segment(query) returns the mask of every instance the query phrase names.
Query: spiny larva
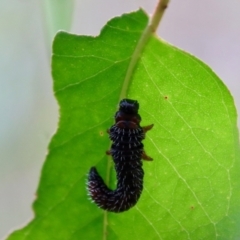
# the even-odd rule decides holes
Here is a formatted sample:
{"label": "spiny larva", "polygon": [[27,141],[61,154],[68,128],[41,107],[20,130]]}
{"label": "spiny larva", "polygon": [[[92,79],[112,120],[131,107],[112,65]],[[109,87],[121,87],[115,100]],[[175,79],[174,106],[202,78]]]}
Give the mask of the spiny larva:
{"label": "spiny larva", "polygon": [[152,158],[146,155],[142,141],[145,137],[145,133],[153,127],[153,124],[145,127],[140,127],[141,117],[138,113],[139,105],[136,100],[126,99],[120,100],[119,109],[115,115],[115,124],[108,130],[109,136],[112,142],[111,149],[106,153],[112,155],[117,176],[117,186],[115,190],[112,190],[107,187],[102,178],[95,167],[91,167],[88,176],[88,181],[87,185],[90,197],[99,207],[105,210],[118,213],[128,210],[135,205],[140,197],[143,187],[143,182],[144,172],[142,168],[142,159],[150,161]]}

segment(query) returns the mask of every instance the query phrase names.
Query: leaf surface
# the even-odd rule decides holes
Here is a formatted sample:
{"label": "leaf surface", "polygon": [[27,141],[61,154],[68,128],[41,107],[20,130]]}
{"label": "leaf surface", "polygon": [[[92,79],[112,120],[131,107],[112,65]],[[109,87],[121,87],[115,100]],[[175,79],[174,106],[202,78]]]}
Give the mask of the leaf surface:
{"label": "leaf surface", "polygon": [[54,80],[54,92],[60,107],[60,116],[58,129],[51,141],[46,161],[44,165],[34,207],[35,217],[26,227],[13,233],[9,238],[10,240],[85,239],[130,239],[170,239],[237,239],[240,235],[239,229],[240,219],[240,204],[239,153],[238,132],[236,126],[236,112],[233,100],[228,90],[210,68],[196,58],[153,36],[147,45],[136,68],[126,97],[139,100],[143,126],[154,123],[154,128],[148,132],[144,145],[148,154],[154,158],[153,162],[144,162],[144,190],[138,204],[127,212],[118,214],[104,212],[87,199],[86,176],[91,166],[95,166],[113,189],[116,185],[114,170],[110,164],[111,159],[104,154],[111,144],[105,130],[113,124],[113,117],[117,107],[121,90],[129,64],[137,43],[147,23],[148,19],[143,10],[132,13],[110,20],[97,37],[72,35],[64,32],[57,33],[53,46],[52,72]]}

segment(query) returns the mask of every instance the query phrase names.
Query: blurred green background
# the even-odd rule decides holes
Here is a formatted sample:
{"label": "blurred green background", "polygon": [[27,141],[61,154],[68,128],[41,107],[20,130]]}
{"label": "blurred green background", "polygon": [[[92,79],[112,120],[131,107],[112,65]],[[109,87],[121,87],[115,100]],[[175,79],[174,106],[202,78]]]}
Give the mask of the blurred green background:
{"label": "blurred green background", "polygon": [[[53,95],[50,62],[51,64],[51,42],[56,30],[64,29],[77,34],[86,35],[98,35],[101,28],[109,19],[117,15],[135,10],[141,7],[151,14],[157,1],[153,0],[78,0],[74,1],[68,0],[1,0],[0,5],[0,135],[0,239],[13,230],[22,226],[34,216],[30,205],[34,199],[38,181],[47,150],[47,146],[53,133],[56,131],[58,119],[58,107]],[[228,87],[234,97],[238,111],[240,113],[240,16],[239,12],[240,4],[239,0],[225,1],[208,0],[196,1],[187,0],[183,1],[172,0],[166,12],[158,32],[160,36],[169,42],[193,54],[207,63],[215,71]]]}

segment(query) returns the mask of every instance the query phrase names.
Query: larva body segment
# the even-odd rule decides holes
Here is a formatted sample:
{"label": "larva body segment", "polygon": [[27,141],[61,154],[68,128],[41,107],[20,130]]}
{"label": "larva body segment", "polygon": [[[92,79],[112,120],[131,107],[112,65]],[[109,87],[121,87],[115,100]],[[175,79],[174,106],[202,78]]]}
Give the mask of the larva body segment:
{"label": "larva body segment", "polygon": [[147,160],[153,160],[145,154],[143,147],[142,141],[145,137],[145,132],[151,129],[153,125],[145,127],[140,126],[141,117],[138,113],[139,105],[137,101],[128,99],[123,99],[120,103],[119,111],[116,112],[115,117],[115,123],[108,131],[112,143],[111,148],[107,153],[112,155],[117,176],[117,186],[116,190],[112,190],[107,187],[102,178],[98,173],[95,167],[91,167],[88,177],[88,189],[91,199],[102,209],[113,212],[122,212],[129,209],[135,205],[140,197],[143,187],[143,179],[144,173],[142,167],[142,159]]}

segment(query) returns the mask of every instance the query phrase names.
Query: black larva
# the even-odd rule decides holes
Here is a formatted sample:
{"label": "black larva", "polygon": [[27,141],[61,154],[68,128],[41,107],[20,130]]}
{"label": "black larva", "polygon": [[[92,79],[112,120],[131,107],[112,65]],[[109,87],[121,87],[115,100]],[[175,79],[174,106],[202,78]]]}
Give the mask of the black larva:
{"label": "black larva", "polygon": [[112,141],[111,149],[106,153],[111,155],[115,164],[115,168],[117,175],[117,186],[116,190],[112,190],[107,187],[102,178],[98,173],[95,167],[91,167],[88,177],[88,189],[91,199],[102,209],[113,212],[122,212],[129,209],[135,205],[140,197],[143,187],[143,179],[144,173],[142,167],[142,159],[147,160],[152,160],[152,158],[146,155],[144,151],[142,141],[145,137],[145,133],[153,127],[153,124],[145,127],[140,126],[141,117],[138,113],[139,105],[137,101],[128,99],[123,99],[120,103],[119,111],[116,112],[115,117],[115,123],[108,131],[110,138]]}

